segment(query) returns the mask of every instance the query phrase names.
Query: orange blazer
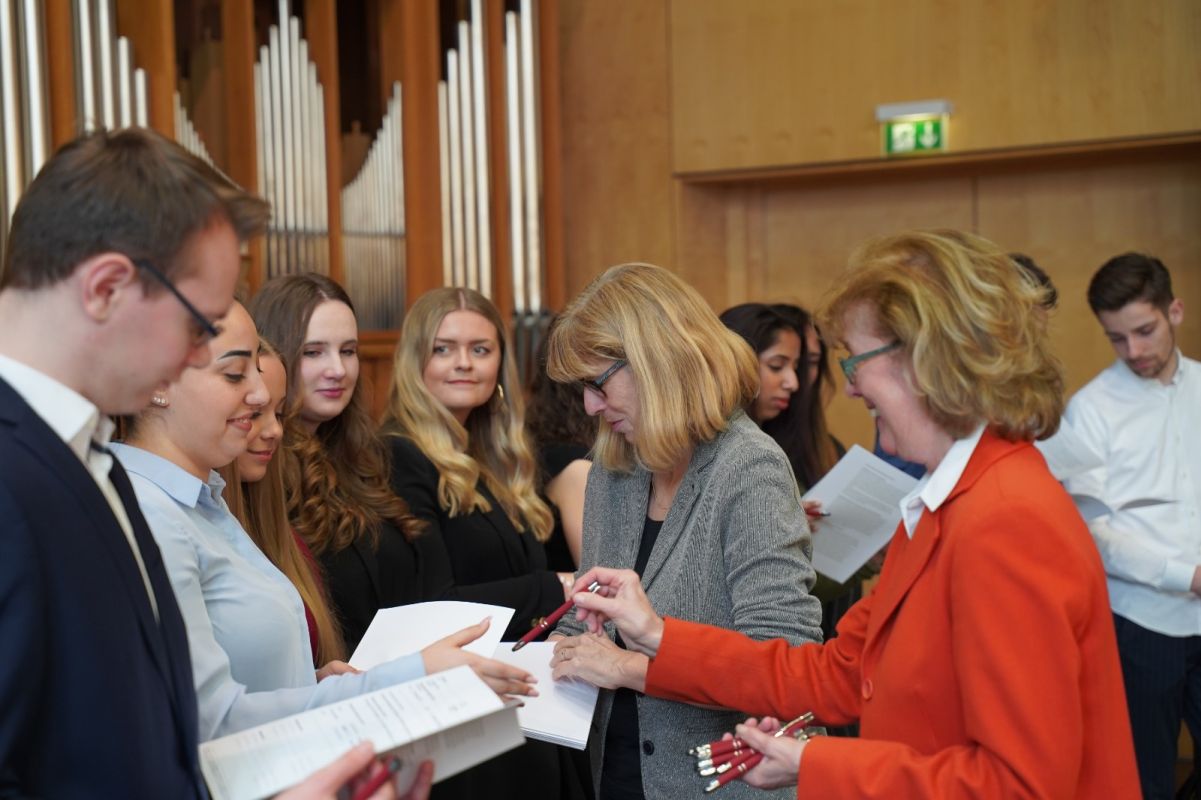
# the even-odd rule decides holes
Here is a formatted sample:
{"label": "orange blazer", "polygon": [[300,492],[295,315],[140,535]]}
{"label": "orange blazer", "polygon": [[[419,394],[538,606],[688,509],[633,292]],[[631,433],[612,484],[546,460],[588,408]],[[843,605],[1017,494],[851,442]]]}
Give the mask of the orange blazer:
{"label": "orange blazer", "polygon": [[911,541],[901,525],[893,538],[877,589],[843,616],[835,640],[791,648],[782,641],[756,642],[732,631],[668,619],[659,652],[648,670],[646,693],[670,699],[713,704],[789,719],[811,709],[824,724],[860,723],[861,739],[817,738],[806,745],[798,776],[798,796],[824,798],[1138,798],[1140,792],[1104,572],[1092,538],[1069,497],[1049,473],[1040,454],[1030,443],[1010,443],[986,430],[956,488],[936,513],[924,513]]}

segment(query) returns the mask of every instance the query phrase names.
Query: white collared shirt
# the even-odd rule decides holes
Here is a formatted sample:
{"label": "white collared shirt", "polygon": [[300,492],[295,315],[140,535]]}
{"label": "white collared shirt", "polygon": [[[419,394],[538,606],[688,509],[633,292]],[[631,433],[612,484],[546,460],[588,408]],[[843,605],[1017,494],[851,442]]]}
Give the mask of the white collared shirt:
{"label": "white collared shirt", "polygon": [[[144,582],[153,613],[158,620],[157,602],[127,513],[109,474],[112,467],[112,457],[106,450],[114,428],[113,422],[92,403],[72,389],[32,367],[0,354],[0,375],[64,442],[86,467],[107,501],[125,536]],[[92,443],[96,444],[101,450],[92,449]]]}
{"label": "white collared shirt", "polygon": [[[1178,353],[1178,369],[1169,384],[1137,376],[1119,359],[1073,396],[1065,415],[1075,433],[1104,458],[1102,467],[1069,478],[1064,484],[1070,493],[1095,496],[1117,512],[1089,523],[1106,569],[1112,608],[1116,613],[1145,628],[1170,636],[1201,635],[1201,599],[1189,591],[1195,569],[1201,562],[1201,364]],[[1120,511],[1121,506],[1139,498],[1171,501],[1160,505]]]}
{"label": "white collared shirt", "polygon": [[900,502],[901,515],[908,537],[912,539],[922,515],[928,509],[932,514],[944,503],[959,481],[985,429],[985,425],[981,424],[968,436],[954,441],[950,448],[934,470],[926,473],[910,492]]}

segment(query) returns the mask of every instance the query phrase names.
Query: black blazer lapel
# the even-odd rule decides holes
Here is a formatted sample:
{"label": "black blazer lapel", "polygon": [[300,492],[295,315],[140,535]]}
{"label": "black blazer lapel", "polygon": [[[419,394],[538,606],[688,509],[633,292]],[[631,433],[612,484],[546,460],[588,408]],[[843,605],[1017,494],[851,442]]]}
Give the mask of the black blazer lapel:
{"label": "black blazer lapel", "polygon": [[[105,497],[82,462],[33,409],[4,381],[0,380],[0,410],[14,424],[14,439],[27,450],[28,457],[38,460],[67,487],[79,502],[91,525],[82,527],[100,537],[121,578],[122,587],[136,615],[146,643],[171,695],[175,696],[173,681],[162,638],[154,618],[143,580],[124,534]],[[136,502],[130,505],[129,499],[122,497],[128,516],[141,518]],[[152,547],[153,552],[161,567],[161,558],[156,547]],[[139,543],[144,554],[147,550]]]}
{"label": "black blazer lapel", "polygon": [[180,736],[194,771],[199,776],[197,759],[198,711],[185,624],[180,613],[161,553],[141,512],[133,488],[123,467],[115,457],[110,476],[125,508],[155,596],[159,615],[159,623],[155,630],[163,650],[155,653],[156,661],[165,676],[173,699]]}

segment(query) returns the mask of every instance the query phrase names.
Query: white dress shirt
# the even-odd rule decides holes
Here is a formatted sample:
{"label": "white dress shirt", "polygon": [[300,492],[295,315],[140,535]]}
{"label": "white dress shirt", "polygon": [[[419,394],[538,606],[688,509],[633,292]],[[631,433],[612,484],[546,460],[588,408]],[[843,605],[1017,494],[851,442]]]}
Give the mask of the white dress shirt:
{"label": "white dress shirt", "polygon": [[967,436],[954,442],[935,469],[926,473],[913,488],[900,502],[901,515],[908,537],[912,539],[922,515],[928,509],[932,514],[943,504],[959,481],[985,429],[982,423]]}
{"label": "white dress shirt", "polygon": [[166,459],[137,448],[113,444],[113,449],[130,475],[144,515],[159,546],[186,626],[198,701],[201,742],[314,708],[423,676],[425,670],[419,653],[381,665],[365,673],[331,676],[317,683],[302,600],[290,580],[269,561],[233,516],[220,496],[225,481],[212,471],[207,484]]}
{"label": "white dress shirt", "polygon": [[0,375],[64,442],[86,467],[107,501],[127,540],[144,583],[153,613],[158,620],[157,602],[127,513],[109,474],[112,467],[112,455],[106,450],[114,428],[112,421],[87,399],[62,383],[29,366],[0,354]]}
{"label": "white dress shirt", "polygon": [[1189,591],[1193,575],[1201,557],[1201,363],[1178,354],[1179,367],[1169,384],[1137,376],[1119,359],[1072,397],[1066,415],[1075,432],[1104,457],[1104,466],[1066,480],[1069,493],[1096,496],[1113,510],[1137,498],[1169,500],[1168,504],[1119,511],[1090,523],[1107,573],[1111,605],[1117,614],[1145,628],[1170,636],[1201,635],[1201,599]]}

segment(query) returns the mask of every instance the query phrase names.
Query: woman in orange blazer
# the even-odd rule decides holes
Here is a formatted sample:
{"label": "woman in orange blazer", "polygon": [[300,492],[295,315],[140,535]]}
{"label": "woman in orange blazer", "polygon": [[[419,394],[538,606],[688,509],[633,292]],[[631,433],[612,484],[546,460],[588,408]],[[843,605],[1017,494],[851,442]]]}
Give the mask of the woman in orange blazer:
{"label": "woman in orange blazer", "polygon": [[[1140,794],[1102,565],[1086,526],[1030,441],[1055,431],[1063,404],[1061,369],[1051,354],[1039,308],[1041,289],[1029,282],[998,247],[980,238],[954,232],[920,232],[879,240],[861,250],[823,309],[824,329],[850,354],[841,361],[849,395],[861,398],[876,417],[884,449],[927,466],[927,474],[901,505],[902,516],[875,592],[848,611],[831,642],[790,647],[782,641],[754,642],[734,632],[656,616],[632,573],[595,568],[576,582],[577,591],[599,580],[601,592],[576,594],[577,613],[595,631],[610,621],[630,647],[651,656],[648,669],[623,679],[628,687],[664,698],[756,710],[767,717],[738,726],[737,734],[765,755],[742,779],[761,788],[797,783],[799,797],[1137,798]],[[771,737],[780,722],[811,709],[823,724],[861,723],[861,739]],[[555,652],[555,677],[573,675],[570,639]]]}

